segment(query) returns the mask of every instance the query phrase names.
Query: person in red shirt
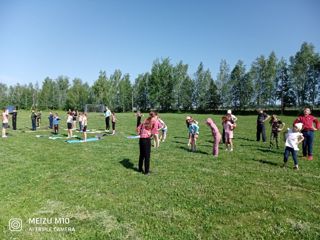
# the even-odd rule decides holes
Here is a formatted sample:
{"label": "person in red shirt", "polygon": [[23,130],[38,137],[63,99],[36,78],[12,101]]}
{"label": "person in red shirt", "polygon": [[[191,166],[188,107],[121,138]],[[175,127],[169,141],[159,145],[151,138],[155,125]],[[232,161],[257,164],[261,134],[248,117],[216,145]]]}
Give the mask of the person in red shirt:
{"label": "person in red shirt", "polygon": [[306,156],[308,160],[313,160],[313,155],[312,153],[313,147],[314,131],[320,129],[320,122],[313,116],[311,114],[310,108],[305,108],[304,111],[304,115],[300,116],[294,121],[294,125],[297,123],[302,123],[303,125],[302,133],[304,138],[303,145],[303,155],[305,158]]}

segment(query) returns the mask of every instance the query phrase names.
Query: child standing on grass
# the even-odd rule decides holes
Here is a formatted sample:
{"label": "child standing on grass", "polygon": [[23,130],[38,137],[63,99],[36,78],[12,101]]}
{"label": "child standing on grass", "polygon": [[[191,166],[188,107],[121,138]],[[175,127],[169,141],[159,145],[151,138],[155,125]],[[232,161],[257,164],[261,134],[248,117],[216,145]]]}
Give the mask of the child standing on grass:
{"label": "child standing on grass", "polygon": [[196,150],[196,142],[198,138],[199,134],[199,129],[198,122],[196,120],[192,119],[188,120],[190,121],[189,132],[191,140],[191,149],[189,149],[193,152],[197,151]]}
{"label": "child standing on grass", "polygon": [[84,113],[82,115],[82,121],[83,129],[82,127],[83,136],[83,140],[86,141],[87,139],[87,126],[88,122],[87,115],[88,114]]}
{"label": "child standing on grass", "polygon": [[112,128],[112,135],[116,134],[115,133],[115,128],[117,119],[116,118],[115,112],[112,112],[111,116]]}
{"label": "child standing on grass", "polygon": [[9,116],[6,108],[3,108],[2,117],[2,138],[7,138],[6,131],[6,130],[8,127],[9,120]]}
{"label": "child standing on grass", "polygon": [[160,118],[158,120],[160,124],[161,128],[161,135],[160,140],[161,142],[165,142],[167,134],[167,130],[168,130],[167,126],[164,121]]}
{"label": "child standing on grass", "polygon": [[225,139],[226,151],[233,151],[233,140],[232,142],[233,136],[233,130],[236,126],[236,124],[232,124],[231,116],[229,114],[229,116],[227,115],[222,118],[223,123],[223,127],[225,131]]}
{"label": "child standing on grass", "polygon": [[36,128],[37,116],[34,109],[33,111],[32,109],[31,117],[32,127],[32,131],[36,131]]}
{"label": "child standing on grass", "polygon": [[219,143],[221,139],[221,135],[218,128],[211,118],[208,118],[206,121],[206,123],[211,129],[214,142],[213,149],[213,155],[214,157],[218,157],[219,149]]}
{"label": "child standing on grass", "polygon": [[40,110],[36,115],[37,124],[37,128],[38,126],[40,129],[42,113]]}
{"label": "child standing on grass", "polygon": [[53,117],[53,124],[54,134],[58,134],[59,132],[59,119],[60,121],[59,117],[57,113],[55,113],[55,115]]}
{"label": "child standing on grass", "polygon": [[288,128],[288,130],[286,134],[285,135],[286,139],[285,146],[286,146],[284,154],[284,162],[283,167],[286,167],[289,155],[291,153],[293,158],[294,164],[294,170],[299,170],[298,164],[297,153],[299,149],[298,146],[304,139],[303,135],[300,131],[302,130],[303,124],[301,123],[297,123],[294,125],[292,130]]}
{"label": "child standing on grass", "polygon": [[285,123],[281,121],[281,120],[277,118],[277,116],[273,114],[269,123],[270,123],[271,127],[270,145],[269,149],[271,149],[273,147],[274,143],[273,143],[275,139],[277,149],[279,149],[278,140],[278,135],[280,134],[278,133],[282,131],[285,125]]}
{"label": "child standing on grass", "polygon": [[83,128],[83,118],[84,114],[82,111],[79,115],[79,132],[82,132]]}
{"label": "child standing on grass", "polygon": [[154,126],[152,130],[152,134],[154,141],[154,148],[159,148],[160,143],[159,138],[159,132],[160,124],[158,118],[158,114],[155,112],[150,112],[150,116],[152,117],[153,124]]}
{"label": "child standing on grass", "polygon": [[73,116],[71,111],[67,112],[67,126],[68,134],[68,138],[72,138],[72,134],[73,122]]}

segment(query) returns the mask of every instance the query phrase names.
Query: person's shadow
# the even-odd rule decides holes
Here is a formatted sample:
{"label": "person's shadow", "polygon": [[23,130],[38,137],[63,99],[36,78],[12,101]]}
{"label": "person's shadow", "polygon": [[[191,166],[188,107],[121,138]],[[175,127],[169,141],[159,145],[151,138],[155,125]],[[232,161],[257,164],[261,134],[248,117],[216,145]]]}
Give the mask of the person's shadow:
{"label": "person's shadow", "polygon": [[122,164],[122,166],[128,169],[131,169],[137,172],[138,172],[138,168],[134,167],[134,165],[131,161],[130,163],[130,159],[126,159],[128,158],[122,160],[118,163]]}

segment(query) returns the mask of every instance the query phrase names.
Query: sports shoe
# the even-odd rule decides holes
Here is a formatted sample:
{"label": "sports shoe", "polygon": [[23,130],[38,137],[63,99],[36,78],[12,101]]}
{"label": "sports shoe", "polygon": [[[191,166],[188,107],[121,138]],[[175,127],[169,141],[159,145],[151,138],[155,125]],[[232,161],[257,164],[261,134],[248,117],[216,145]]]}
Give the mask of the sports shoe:
{"label": "sports shoe", "polygon": [[312,161],[313,160],[313,156],[311,155],[310,154],[307,158],[307,160]]}
{"label": "sports shoe", "polygon": [[299,170],[299,169],[298,165],[296,165],[292,168],[295,170]]}

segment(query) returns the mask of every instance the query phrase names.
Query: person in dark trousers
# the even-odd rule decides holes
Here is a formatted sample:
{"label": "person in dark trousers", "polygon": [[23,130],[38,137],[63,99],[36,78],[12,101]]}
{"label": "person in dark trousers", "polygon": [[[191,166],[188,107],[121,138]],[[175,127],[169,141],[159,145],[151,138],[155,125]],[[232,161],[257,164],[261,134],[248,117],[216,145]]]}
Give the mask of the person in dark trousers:
{"label": "person in dark trousers", "polygon": [[266,142],[266,135],[264,122],[268,120],[270,117],[269,115],[264,112],[263,111],[262,109],[258,109],[257,126],[257,130],[256,137],[257,141],[260,141],[260,137],[262,133],[262,141],[265,142]]}
{"label": "person in dark trousers", "polygon": [[313,160],[313,150],[314,132],[320,129],[320,124],[319,120],[312,115],[311,116],[311,112],[310,108],[305,108],[304,111],[303,115],[298,117],[294,122],[294,124],[298,123],[302,123],[303,124],[302,133],[304,138],[303,143],[303,157],[307,158],[307,160]]}
{"label": "person in dark trousers", "polygon": [[54,116],[52,112],[50,112],[49,115],[48,120],[49,118],[49,128],[52,129],[53,129],[53,124]]}
{"label": "person in dark trousers", "polygon": [[104,131],[109,132],[110,128],[110,120],[111,112],[108,108],[107,106],[104,114],[105,118],[106,130]]}
{"label": "person in dark trousers", "polygon": [[[139,162],[138,171],[143,173],[147,175],[149,175],[150,171],[150,165],[151,145],[151,133],[153,128],[153,124],[152,117],[149,117],[142,123],[138,126],[137,130],[140,137],[139,142],[139,151],[140,149]],[[143,164],[144,166],[144,172],[143,169]]]}
{"label": "person in dark trousers", "polygon": [[32,127],[32,131],[36,131],[36,128],[37,116],[34,110],[32,110],[31,117]]}
{"label": "person in dark trousers", "polygon": [[12,126],[13,130],[17,130],[17,112],[15,108],[12,113]]}

